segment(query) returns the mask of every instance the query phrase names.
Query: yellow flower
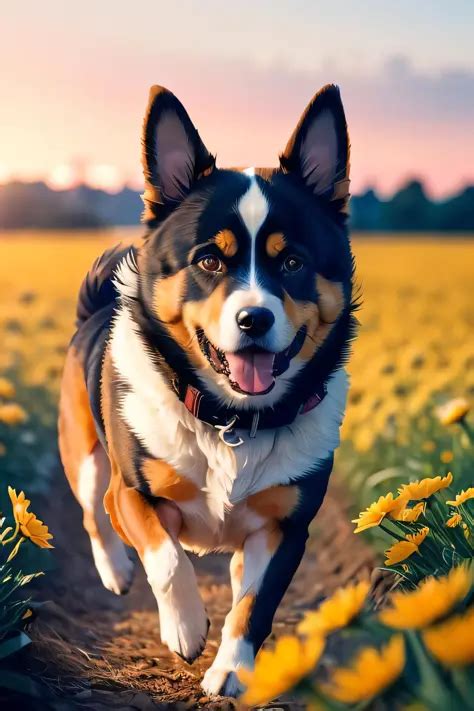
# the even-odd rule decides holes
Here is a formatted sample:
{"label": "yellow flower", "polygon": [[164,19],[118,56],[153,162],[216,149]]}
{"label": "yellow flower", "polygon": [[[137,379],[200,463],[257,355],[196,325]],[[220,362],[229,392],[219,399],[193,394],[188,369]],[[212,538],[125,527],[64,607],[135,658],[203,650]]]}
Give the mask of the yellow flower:
{"label": "yellow flower", "polygon": [[447,614],[456,604],[465,597],[470,588],[471,582],[471,575],[467,569],[461,566],[452,569],[447,576],[439,578],[430,577],[423,580],[415,591],[407,593],[403,592],[394,593],[390,598],[391,606],[380,613],[379,617],[382,623],[388,626],[403,629],[418,629],[423,628]]}
{"label": "yellow flower", "polygon": [[49,531],[47,526],[32,513],[29,513],[23,524],[20,525],[20,530],[23,536],[30,538],[38,547],[45,548],[54,548],[48,541],[52,539],[53,537]]}
{"label": "yellow flower", "polygon": [[0,398],[5,399],[12,399],[15,395],[15,388],[13,384],[7,379],[3,377],[0,377]]}
{"label": "yellow flower", "polygon": [[417,532],[413,534],[407,534],[406,537],[407,540],[419,546],[425,539],[429,532],[429,528],[425,526]]}
{"label": "yellow flower", "polygon": [[466,490],[462,490],[456,497],[454,501],[447,501],[446,504],[457,507],[464,503],[468,500],[474,498],[474,487],[471,487]]}
{"label": "yellow flower", "polygon": [[393,495],[390,491],[386,496],[380,496],[378,500],[370,505],[366,510],[360,513],[358,518],[351,522],[358,524],[354,532],[359,533],[366,530],[371,527],[378,526],[387,515],[398,512],[405,506],[406,500],[399,497],[393,499]]}
{"label": "yellow flower", "polygon": [[47,527],[42,521],[37,518],[35,514],[27,510],[30,505],[30,500],[26,499],[24,492],[22,490],[17,496],[16,490],[9,486],[8,491],[12,505],[13,514],[17,525],[23,536],[31,539],[33,543],[42,548],[51,548],[53,547],[48,541],[53,538]]}
{"label": "yellow flower", "polygon": [[460,666],[474,663],[474,606],[472,606],[463,614],[454,616],[442,623],[423,632],[423,640],[425,645],[434,657],[445,666]]}
{"label": "yellow flower", "polygon": [[419,517],[425,510],[425,502],[421,501],[411,508],[404,508],[397,512],[393,512],[390,514],[390,518],[401,521],[406,522],[412,523],[417,521]]}
{"label": "yellow flower", "polygon": [[27,510],[30,505],[30,500],[26,499],[24,491],[21,491],[17,496],[16,490],[9,486],[8,489],[8,493],[11,501],[13,514],[16,523],[21,524],[25,518],[28,514]]}
{"label": "yellow flower", "polygon": [[331,597],[323,602],[316,611],[307,612],[304,618],[299,624],[297,629],[299,633],[307,636],[320,635],[326,635],[349,624],[361,611],[367,596],[370,586],[369,582],[364,581],[338,589]]}
{"label": "yellow flower", "polygon": [[454,458],[454,453],[450,450],[443,450],[440,454],[440,458],[441,462],[447,464],[452,462]]}
{"label": "yellow flower", "polygon": [[405,496],[409,500],[415,500],[426,499],[440,490],[449,487],[453,480],[452,474],[448,473],[445,477],[438,476],[433,478],[427,478],[408,483],[399,488],[399,493],[401,497]]}
{"label": "yellow flower", "polygon": [[405,651],[403,637],[395,634],[386,645],[379,650],[373,647],[368,647],[359,652],[354,661],[350,667],[337,669],[332,673],[331,681],[323,686],[325,693],[334,699],[346,704],[354,704],[371,699],[392,685],[400,675],[404,667],[405,661]]}
{"label": "yellow flower", "polygon": [[429,527],[425,527],[415,534],[408,534],[405,541],[401,541],[394,544],[392,547],[385,551],[386,558],[385,563],[387,565],[394,565],[406,559],[416,552],[419,552],[419,546],[424,540],[429,532]]}
{"label": "yellow flower", "polygon": [[457,398],[449,401],[437,409],[438,420],[444,425],[448,425],[462,421],[470,410],[470,406],[468,402],[465,398]]}
{"label": "yellow flower", "polygon": [[26,421],[27,415],[25,411],[21,406],[16,403],[8,403],[6,404],[0,405],[0,421],[8,425],[15,425],[20,424]]}
{"label": "yellow flower", "polygon": [[314,637],[306,641],[301,640],[293,636],[284,636],[278,639],[273,650],[264,649],[258,654],[254,671],[243,668],[239,669],[237,673],[240,680],[247,688],[240,700],[245,704],[251,706],[264,704],[294,687],[300,680],[314,669],[324,649],[324,638]]}
{"label": "yellow flower", "polygon": [[462,523],[462,515],[457,512],[456,512],[447,520],[446,525],[448,527],[452,528],[456,527],[460,524]]}
{"label": "yellow flower", "polygon": [[435,442],[431,440],[426,440],[428,441],[423,442],[421,448],[423,452],[430,453],[434,452],[436,448],[436,444]]}

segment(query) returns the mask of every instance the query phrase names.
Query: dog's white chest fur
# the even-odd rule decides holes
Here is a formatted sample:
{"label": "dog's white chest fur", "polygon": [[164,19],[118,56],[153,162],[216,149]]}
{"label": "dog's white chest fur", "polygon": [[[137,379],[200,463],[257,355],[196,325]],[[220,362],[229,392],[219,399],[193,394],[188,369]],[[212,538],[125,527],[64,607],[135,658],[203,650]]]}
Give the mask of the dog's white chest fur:
{"label": "dog's white chest fur", "polygon": [[179,504],[185,518],[198,520],[201,528],[208,528],[217,547],[226,547],[226,529],[233,526],[238,517],[249,514],[243,510],[245,499],[250,495],[275,485],[287,483],[314,469],[335,450],[339,443],[339,429],[344,412],[348,385],[347,375],[342,369],[335,372],[328,384],[327,395],[319,406],[304,415],[299,415],[291,425],[273,430],[261,430],[253,440],[247,432],[237,431],[244,441],[239,447],[231,448],[220,439],[218,431],[194,417],[169,389],[161,375],[154,367],[145,345],[127,308],[122,306],[114,323],[111,340],[111,353],[114,366],[127,388],[121,404],[121,416],[152,457],[166,461],[180,474],[192,480],[203,494],[198,500]]}

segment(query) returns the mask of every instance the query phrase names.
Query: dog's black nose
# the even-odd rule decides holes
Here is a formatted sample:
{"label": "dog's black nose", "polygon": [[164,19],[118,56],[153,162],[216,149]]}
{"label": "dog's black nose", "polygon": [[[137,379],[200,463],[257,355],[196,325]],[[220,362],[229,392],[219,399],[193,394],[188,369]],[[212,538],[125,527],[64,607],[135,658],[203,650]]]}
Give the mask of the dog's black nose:
{"label": "dog's black nose", "polygon": [[275,320],[274,315],[269,309],[261,307],[247,307],[240,310],[236,315],[236,320],[240,329],[248,335],[256,338],[265,335],[270,329],[274,323]]}

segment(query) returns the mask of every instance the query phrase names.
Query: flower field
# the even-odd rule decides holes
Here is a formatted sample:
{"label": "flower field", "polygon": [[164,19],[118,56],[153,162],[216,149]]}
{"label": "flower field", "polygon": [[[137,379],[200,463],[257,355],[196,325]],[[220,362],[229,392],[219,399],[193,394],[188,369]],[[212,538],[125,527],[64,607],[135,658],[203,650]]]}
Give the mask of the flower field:
{"label": "flower field", "polygon": [[[462,439],[453,436],[453,428],[441,427],[433,409],[448,397],[474,397],[474,349],[472,343],[474,312],[472,285],[474,278],[474,242],[451,239],[442,241],[404,237],[353,240],[362,305],[358,314],[361,326],[350,364],[352,384],[343,434],[344,444],[340,453],[341,472],[357,497],[355,507],[370,502],[377,491],[383,492],[387,478],[405,480],[407,469],[415,475],[441,473],[461,467],[453,448],[462,446]],[[122,239],[128,240],[139,234],[131,230],[83,233],[79,237],[34,232],[0,236],[0,451],[3,468],[20,478],[33,462],[45,481],[50,464],[50,441],[55,425],[55,405],[65,349],[73,329],[75,298],[82,278],[95,257],[103,249]],[[17,407],[11,403],[18,403],[29,417],[25,423]],[[458,480],[465,472],[457,470]]]}
{"label": "flower field", "polygon": [[[300,622],[294,635],[280,637],[274,649],[262,652],[254,673],[242,671],[246,703],[260,705],[291,689],[317,709],[367,708],[377,697],[386,709],[407,707],[443,709],[455,698],[458,708],[474,707],[474,625],[472,560],[474,535],[474,419],[470,410],[474,400],[474,299],[474,241],[451,239],[354,238],[361,306],[358,313],[360,330],[349,367],[352,385],[335,476],[353,508],[355,533],[380,552],[380,566],[394,574],[397,588],[380,611],[370,600],[368,583],[357,582],[340,589]],[[70,235],[27,233],[0,236],[0,519],[6,517],[0,537],[3,564],[19,589],[23,576],[37,575],[55,551],[44,551],[53,533],[25,504],[47,495],[57,464],[55,423],[57,397],[65,350],[73,329],[76,292],[87,269],[100,251],[120,240],[131,240],[137,232],[124,231]],[[23,629],[21,619],[30,609],[25,598],[12,611],[12,629]],[[8,630],[8,621],[1,620],[0,643]]]}

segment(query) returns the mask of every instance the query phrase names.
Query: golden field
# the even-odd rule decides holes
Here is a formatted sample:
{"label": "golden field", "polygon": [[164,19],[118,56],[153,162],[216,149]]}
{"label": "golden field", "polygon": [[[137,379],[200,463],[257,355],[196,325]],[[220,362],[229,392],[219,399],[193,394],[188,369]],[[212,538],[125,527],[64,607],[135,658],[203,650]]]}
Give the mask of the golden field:
{"label": "golden field", "polygon": [[[474,241],[450,238],[441,240],[413,236],[395,237],[356,237],[353,242],[357,265],[357,282],[362,303],[358,316],[361,326],[349,367],[352,380],[349,406],[343,432],[351,466],[363,464],[360,474],[365,477],[375,471],[399,463],[395,455],[415,441],[418,449],[425,449],[433,467],[441,455],[449,461],[450,440],[442,442],[426,412],[427,404],[447,396],[472,396],[474,389],[474,354],[472,334],[474,323],[473,289],[474,277]],[[54,406],[66,345],[73,331],[75,299],[82,278],[95,257],[105,248],[123,239],[128,240],[139,233],[124,229],[76,234],[28,232],[0,235],[0,374],[16,382],[19,400],[26,411],[35,411],[39,420],[46,418],[50,428],[54,423]],[[44,413],[39,412],[38,398],[46,398],[49,404]],[[383,455],[375,445],[380,435],[384,446]]]}
{"label": "golden field", "polygon": [[[358,515],[355,532],[385,554],[384,570],[396,575],[398,587],[382,612],[374,611],[368,581],[351,582],[304,616],[293,635],[279,637],[274,648],[260,653],[254,673],[241,669],[246,704],[260,705],[290,689],[314,709],[374,708],[387,709],[428,708],[439,711],[449,708],[471,708],[474,695],[474,586],[468,566],[474,551],[474,433],[469,405],[474,395],[473,302],[474,240],[405,238],[355,238],[360,330],[349,366],[352,384],[335,474],[338,494],[347,500]],[[21,574],[28,554],[37,571],[44,568],[42,548],[50,548],[51,532],[24,504],[24,494],[54,498],[53,474],[56,469],[56,403],[65,351],[74,327],[75,298],[84,274],[98,254],[121,239],[129,240],[137,234],[135,230],[67,235],[37,233],[0,235],[0,469],[4,486],[0,488],[0,550],[7,563],[0,563],[2,594],[8,595],[14,577],[1,572],[11,562],[22,585],[41,573]],[[3,628],[20,636],[31,614],[27,600],[3,606]],[[453,397],[459,397],[442,416],[436,408]],[[325,647],[331,635],[339,636],[338,645]],[[21,513],[22,527],[12,525]],[[318,676],[320,662],[325,672]]]}
{"label": "golden field", "polygon": [[[439,241],[406,237],[377,239],[355,237],[354,246],[362,304],[358,317],[362,327],[352,353],[350,368],[352,379],[351,405],[346,420],[346,433],[360,431],[363,427],[378,430],[390,416],[402,410],[411,414],[417,413],[434,390],[474,389],[474,351],[472,340],[474,321],[474,241],[449,240]],[[53,233],[26,233],[0,234],[0,326],[3,346],[0,353],[0,371],[20,361],[25,364],[25,377],[36,384],[48,384],[62,360],[61,351],[73,331],[75,299],[82,278],[94,259],[104,248],[134,235],[133,229],[76,235]]]}

